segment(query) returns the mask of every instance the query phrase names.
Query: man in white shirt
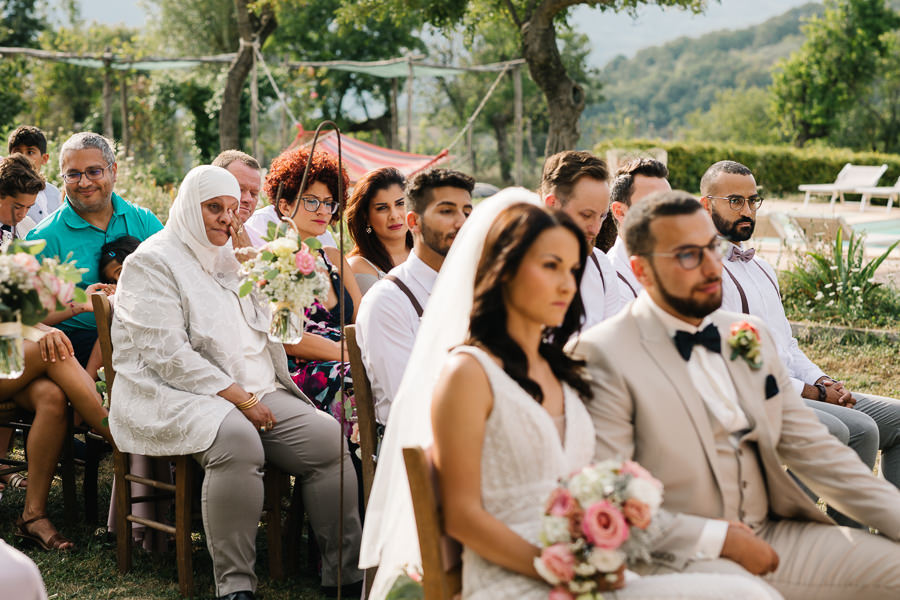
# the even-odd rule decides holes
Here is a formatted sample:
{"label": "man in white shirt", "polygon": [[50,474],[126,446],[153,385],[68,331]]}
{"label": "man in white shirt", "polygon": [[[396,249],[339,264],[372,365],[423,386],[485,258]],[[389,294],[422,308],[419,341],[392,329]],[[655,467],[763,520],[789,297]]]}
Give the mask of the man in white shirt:
{"label": "man in white shirt", "polygon": [[648,158],[640,158],[627,163],[617,171],[611,185],[610,198],[610,210],[618,224],[619,235],[607,254],[620,282],[619,289],[623,306],[635,299],[643,287],[632,272],[630,260],[621,232],[623,223],[630,207],[652,193],[672,190],[668,180],[668,169],[662,162]]}
{"label": "man in white shirt", "polygon": [[376,419],[382,426],[387,424],[391,403],[397,392],[414,343],[420,320],[443,262],[457,234],[472,210],[471,192],[475,182],[470,176],[454,170],[434,169],[416,174],[408,183],[406,191],[407,223],[414,239],[414,247],[407,260],[391,270],[385,278],[373,285],[363,297],[356,319],[356,337],[373,393]]}
{"label": "man in white shirt", "polygon": [[605,161],[588,152],[580,151],[564,151],[549,157],[544,164],[541,185],[541,197],[547,206],[560,209],[571,217],[583,232],[591,252],[587,258],[580,290],[585,313],[584,330],[616,314],[624,305],[621,299],[618,280],[614,268],[605,254],[594,246],[596,238],[609,212],[610,193],[608,181],[609,175]]}
{"label": "man in white shirt", "polygon": [[30,161],[21,154],[14,154],[0,161],[0,244],[10,239],[24,239],[27,234],[37,224],[27,215],[35,203],[37,194],[43,189],[44,180],[34,169]]}
{"label": "man in white shirt", "polygon": [[253,228],[246,226],[248,220],[254,212],[258,203],[261,184],[260,164],[255,158],[241,151],[233,149],[221,152],[210,164],[228,170],[238,181],[241,193],[237,215],[239,222],[233,230],[228,244],[234,244],[240,247],[260,247],[265,243],[260,234]]}
{"label": "man in white shirt", "polygon": [[[50,160],[47,151],[47,141],[45,136],[39,128],[32,126],[20,126],[9,135],[8,142],[8,154],[21,153],[31,162],[36,173],[40,174],[43,166]],[[60,206],[62,199],[60,190],[46,180],[42,189],[38,192],[34,203],[28,211],[28,215],[35,225],[39,223],[47,216],[52,213]]]}
{"label": "man in white shirt", "polygon": [[772,332],[778,351],[791,376],[794,389],[817,414],[830,431],[856,451],[869,467],[873,468],[879,446],[882,451],[882,471],[888,481],[900,486],[900,403],[895,399],[849,392],[842,383],[829,377],[803,353],[793,335],[782,304],[776,271],[752,249],[744,249],[742,243],[748,240],[754,231],[757,209],[762,202],[753,174],[745,165],[732,161],[720,161],[708,168],[701,181],[701,201],[710,213],[718,232],[732,243],[723,269],[723,309],[755,315],[763,320]]}
{"label": "man in white shirt", "polygon": [[[586,361],[593,394],[586,404],[596,426],[596,459],[635,459],[663,483],[665,492],[654,530],[647,535],[651,560],[630,565],[640,573],[717,572],[742,575],[769,586],[787,599],[900,598],[900,491],[876,477],[850,450],[831,436],[795,391],[768,328],[756,317],[721,310],[723,244],[708,214],[696,199],[682,191],[655,193],[630,210],[623,229],[634,272],[645,289],[624,311],[581,335],[572,354]],[[882,534],[836,526],[800,489],[783,468],[784,464],[829,502]],[[739,329],[746,344],[737,344],[735,330]]]}

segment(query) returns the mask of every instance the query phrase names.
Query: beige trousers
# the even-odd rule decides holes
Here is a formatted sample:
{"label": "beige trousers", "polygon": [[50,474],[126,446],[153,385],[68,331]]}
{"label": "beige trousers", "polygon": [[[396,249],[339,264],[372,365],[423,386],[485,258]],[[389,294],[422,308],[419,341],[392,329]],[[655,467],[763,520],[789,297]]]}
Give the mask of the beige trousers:
{"label": "beige trousers", "polygon": [[[338,557],[341,551],[342,585],[362,580],[362,572],[357,568],[361,531],[358,509],[356,474],[338,423],[330,416],[281,389],[266,395],[261,401],[269,407],[277,422],[272,431],[260,434],[238,409],[231,410],[223,421],[212,445],[207,450],[193,455],[205,471],[201,499],[203,522],[209,551],[213,561],[216,594],[220,596],[242,590],[255,591],[255,540],[263,503],[262,467],[267,460],[296,477],[297,484],[302,486],[303,501],[322,554],[322,585],[337,585]],[[343,513],[340,509],[341,462],[344,470],[343,497]],[[339,523],[343,515],[343,540],[339,535]]]}
{"label": "beige trousers", "polygon": [[[767,522],[757,533],[774,548],[780,559],[778,570],[761,579],[780,593],[787,600],[888,600],[900,598],[900,543],[858,529],[806,522],[784,520]],[[738,574],[761,581],[728,558],[709,561],[691,561],[683,572],[709,572]],[[649,572],[669,572],[666,568],[655,565]]]}

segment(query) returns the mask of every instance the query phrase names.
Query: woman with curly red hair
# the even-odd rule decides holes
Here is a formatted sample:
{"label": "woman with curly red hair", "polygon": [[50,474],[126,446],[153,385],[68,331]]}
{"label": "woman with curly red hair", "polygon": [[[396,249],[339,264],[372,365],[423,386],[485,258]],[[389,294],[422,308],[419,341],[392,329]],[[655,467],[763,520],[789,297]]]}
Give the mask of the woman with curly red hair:
{"label": "woman with curly red hair", "polygon": [[413,245],[413,238],[406,221],[405,178],[400,171],[392,167],[384,167],[370,171],[358,180],[347,204],[347,227],[355,246],[348,259],[363,294],[377,281],[381,279],[393,268],[407,259]]}
{"label": "woman with curly red hair", "polygon": [[[331,285],[326,298],[318,298],[305,314],[304,336],[298,344],[285,344],[293,381],[319,408],[345,423],[348,436],[354,414],[354,406],[349,362],[341,362],[341,312],[342,306],[346,323],[354,322],[361,295],[350,265],[343,259],[343,281],[341,275],[342,258],[337,247],[323,247],[319,252],[328,269]],[[309,156],[308,150],[299,148],[284,152],[274,160],[267,175],[264,188],[279,218],[291,219],[302,239],[317,237],[326,231],[328,224],[339,224],[346,201],[349,178],[345,171],[340,170],[336,159],[323,152],[313,153],[306,189],[299,189]],[[342,375],[348,396],[345,402],[340,401]]]}

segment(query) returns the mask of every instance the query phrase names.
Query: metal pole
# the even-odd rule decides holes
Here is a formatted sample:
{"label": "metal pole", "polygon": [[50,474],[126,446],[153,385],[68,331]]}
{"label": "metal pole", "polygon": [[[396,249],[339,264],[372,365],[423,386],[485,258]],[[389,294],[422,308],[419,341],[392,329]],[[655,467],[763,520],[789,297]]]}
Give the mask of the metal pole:
{"label": "metal pole", "polygon": [[250,80],[251,106],[251,113],[250,117],[251,125],[251,145],[253,156],[258,160],[262,160],[259,145],[259,131],[258,112],[259,108],[258,87],[257,58],[256,47],[257,41],[253,40],[252,65]]}
{"label": "metal pole", "polygon": [[391,81],[390,109],[391,120],[390,129],[391,135],[391,139],[388,146],[393,149],[398,149],[399,145],[399,117],[398,106],[399,84],[399,79],[395,76]]}
{"label": "metal pole", "polygon": [[104,50],[103,92],[102,90],[103,106],[103,125],[104,135],[111,140],[114,136],[112,113],[112,94],[113,96],[111,77],[111,68],[112,56],[109,46]]}
{"label": "metal pole", "polygon": [[121,107],[122,133],[121,137],[124,153],[127,158],[130,152],[130,135],[128,119],[128,94],[127,87],[128,81],[127,76],[127,72],[123,72],[120,81],[120,99]]}
{"label": "metal pole", "polygon": [[514,69],[513,75],[514,83],[514,96],[515,140],[515,159],[514,182],[517,185],[522,185],[523,179],[523,103],[521,67],[517,65]]}
{"label": "metal pole", "polygon": [[407,152],[412,152],[412,137],[413,101],[413,90],[414,74],[412,60],[410,57],[408,60],[408,68],[409,72],[407,82],[407,100],[408,104],[407,109],[407,123],[406,148]]}

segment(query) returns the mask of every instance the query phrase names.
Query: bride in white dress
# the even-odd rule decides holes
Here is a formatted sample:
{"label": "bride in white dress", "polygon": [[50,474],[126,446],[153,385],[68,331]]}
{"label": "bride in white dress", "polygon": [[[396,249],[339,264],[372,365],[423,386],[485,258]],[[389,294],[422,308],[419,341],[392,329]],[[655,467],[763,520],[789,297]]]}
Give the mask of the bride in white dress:
{"label": "bride in white dress", "polygon": [[[537,206],[525,190],[512,190],[479,206],[452,247],[426,311],[410,364],[393,407],[367,513],[360,567],[380,565],[371,597],[383,599],[400,570],[420,561],[406,478],[399,457],[402,446],[434,444],[433,453],[439,480],[447,533],[463,544],[463,599],[547,598],[551,589],[534,571],[533,560],[539,555],[538,534],[543,505],[559,478],[592,462],[594,430],[581,398],[591,393],[578,364],[563,353],[562,344],[578,328],[583,311],[578,289],[586,248],[582,234],[564,214]],[[776,597],[768,587],[741,576],[695,574],[638,577],[618,591],[606,593],[606,598],[651,599],[692,598],[765,599]],[[621,579],[611,587],[621,588],[626,582]]]}

